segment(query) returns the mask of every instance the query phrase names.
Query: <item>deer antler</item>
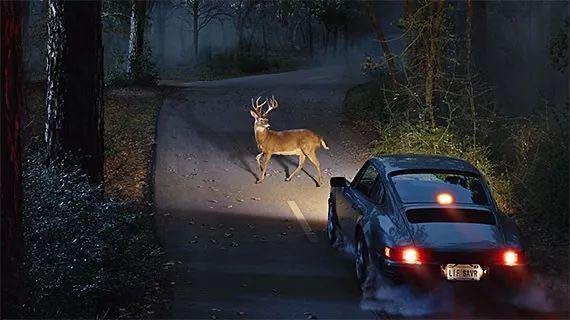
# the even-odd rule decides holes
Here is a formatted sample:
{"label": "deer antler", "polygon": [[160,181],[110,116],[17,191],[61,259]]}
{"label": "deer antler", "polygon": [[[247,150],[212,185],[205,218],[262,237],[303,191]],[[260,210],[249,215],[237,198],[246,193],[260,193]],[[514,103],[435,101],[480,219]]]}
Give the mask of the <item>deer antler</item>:
{"label": "deer antler", "polygon": [[264,117],[268,115],[269,112],[277,108],[278,106],[278,101],[274,98],[276,97],[272,96],[269,101],[269,107],[267,111],[263,114]]}
{"label": "deer antler", "polygon": [[267,103],[267,98],[263,103],[259,104],[259,99],[260,101],[261,97],[260,95],[255,101],[255,103],[254,104],[254,99],[253,97],[251,98],[252,108],[259,116],[261,116],[263,115],[262,111],[262,107]]}

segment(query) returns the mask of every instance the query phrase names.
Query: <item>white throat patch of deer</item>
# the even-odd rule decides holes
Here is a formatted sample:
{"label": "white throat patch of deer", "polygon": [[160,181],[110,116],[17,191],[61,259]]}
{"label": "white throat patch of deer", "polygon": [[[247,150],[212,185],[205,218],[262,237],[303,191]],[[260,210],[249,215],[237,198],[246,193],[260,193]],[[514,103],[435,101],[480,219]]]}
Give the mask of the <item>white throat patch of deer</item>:
{"label": "white throat patch of deer", "polygon": [[[267,116],[270,112],[278,107],[278,101],[273,96],[260,104],[261,97],[251,99],[252,107],[250,113],[254,120],[254,132],[257,145],[260,152],[256,157],[257,164],[260,170],[260,174],[256,183],[263,182],[272,155],[295,155],[299,157],[299,166],[284,180],[289,181],[303,168],[306,158],[312,162],[317,171],[317,186],[321,185],[323,179],[317,155],[317,150],[321,147],[329,149],[322,137],[307,129],[301,129],[277,131],[269,129],[270,125]],[[263,113],[263,106],[267,104],[269,108]],[[263,156],[263,162],[260,161]]]}

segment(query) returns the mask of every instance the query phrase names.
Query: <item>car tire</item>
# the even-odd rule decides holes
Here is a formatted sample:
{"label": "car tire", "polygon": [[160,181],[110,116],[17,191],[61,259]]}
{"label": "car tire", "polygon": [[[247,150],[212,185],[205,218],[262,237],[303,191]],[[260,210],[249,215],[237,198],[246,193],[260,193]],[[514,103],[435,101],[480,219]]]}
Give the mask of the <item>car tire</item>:
{"label": "car tire", "polygon": [[327,227],[326,232],[327,230],[327,236],[329,240],[329,244],[332,246],[339,245],[342,240],[342,236],[338,224],[338,219],[336,213],[336,205],[334,200],[329,200],[328,213]]}
{"label": "car tire", "polygon": [[361,232],[358,232],[356,237],[355,248],[355,269],[356,277],[360,284],[364,284],[367,279],[370,265],[370,257],[367,244],[363,235]]}

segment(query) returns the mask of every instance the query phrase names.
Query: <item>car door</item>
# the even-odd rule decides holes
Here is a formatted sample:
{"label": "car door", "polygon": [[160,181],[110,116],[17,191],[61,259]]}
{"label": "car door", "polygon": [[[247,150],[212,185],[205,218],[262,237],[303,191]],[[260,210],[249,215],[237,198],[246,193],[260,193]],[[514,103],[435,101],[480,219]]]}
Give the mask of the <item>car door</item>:
{"label": "car door", "polygon": [[352,241],[354,240],[354,232],[357,222],[362,216],[375,210],[375,198],[378,192],[377,185],[379,177],[379,172],[373,164],[367,163],[366,167],[364,167],[351,184],[351,185],[343,190],[344,196],[346,203],[344,216],[340,219],[339,224],[340,223],[345,235]]}

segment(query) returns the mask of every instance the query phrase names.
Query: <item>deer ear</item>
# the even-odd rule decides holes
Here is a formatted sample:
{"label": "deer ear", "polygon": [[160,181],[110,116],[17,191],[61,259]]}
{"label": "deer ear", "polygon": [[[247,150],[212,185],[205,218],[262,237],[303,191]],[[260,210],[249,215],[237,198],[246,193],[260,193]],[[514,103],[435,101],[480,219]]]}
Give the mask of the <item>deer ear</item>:
{"label": "deer ear", "polygon": [[257,113],[252,110],[250,110],[250,112],[251,116],[255,119],[259,118],[258,117]]}

